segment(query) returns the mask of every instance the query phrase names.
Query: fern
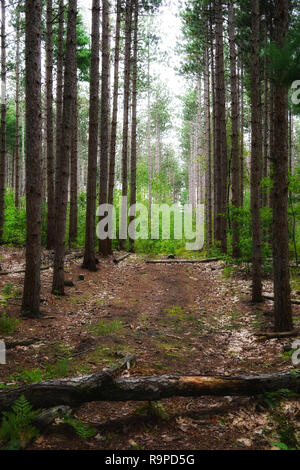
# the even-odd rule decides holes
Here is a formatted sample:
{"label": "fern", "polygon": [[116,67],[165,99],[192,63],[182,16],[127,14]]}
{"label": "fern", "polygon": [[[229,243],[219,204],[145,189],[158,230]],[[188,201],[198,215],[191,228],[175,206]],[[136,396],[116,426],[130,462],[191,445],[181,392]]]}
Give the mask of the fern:
{"label": "fern", "polygon": [[83,439],[87,439],[93,437],[97,434],[97,430],[94,428],[92,428],[85,424],[80,420],[76,420],[69,417],[64,417],[64,422],[70,425],[76,432],[79,437]]}
{"label": "fern", "polygon": [[39,435],[39,431],[31,423],[40,411],[34,411],[31,405],[22,394],[12,407],[12,412],[3,412],[2,424],[0,430],[0,439],[7,443],[9,449],[24,449],[27,443]]}

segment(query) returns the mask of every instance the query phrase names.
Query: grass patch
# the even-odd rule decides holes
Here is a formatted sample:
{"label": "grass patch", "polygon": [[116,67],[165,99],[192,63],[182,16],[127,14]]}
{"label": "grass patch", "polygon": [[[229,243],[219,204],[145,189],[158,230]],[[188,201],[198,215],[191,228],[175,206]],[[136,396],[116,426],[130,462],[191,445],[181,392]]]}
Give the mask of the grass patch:
{"label": "grass patch", "polygon": [[8,317],[5,312],[1,314],[0,319],[0,334],[7,335],[13,334],[16,330],[18,326],[21,322],[21,320],[19,319]]}
{"label": "grass patch", "polygon": [[98,336],[110,336],[112,335],[116,332],[122,333],[124,328],[122,322],[118,320],[114,320],[112,321],[107,322],[103,321],[100,321],[97,325],[93,326],[90,327],[90,331],[94,334]]}

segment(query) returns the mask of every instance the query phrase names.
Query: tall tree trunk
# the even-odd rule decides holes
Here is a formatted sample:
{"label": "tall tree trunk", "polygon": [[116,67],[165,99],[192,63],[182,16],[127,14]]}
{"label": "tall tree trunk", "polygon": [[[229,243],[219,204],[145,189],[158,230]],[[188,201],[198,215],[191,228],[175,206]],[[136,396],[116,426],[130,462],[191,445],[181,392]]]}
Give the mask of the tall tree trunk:
{"label": "tall tree trunk", "polygon": [[78,232],[78,165],[78,101],[77,78],[76,74],[75,97],[75,101],[73,117],[72,142],[71,156],[70,167],[70,206],[69,229],[69,246],[72,247],[76,243]]}
{"label": "tall tree trunk", "polygon": [[[108,166],[109,144],[110,112],[110,98],[109,85],[110,63],[109,38],[109,9],[110,5],[108,0],[102,0],[102,76],[101,99],[101,118],[100,141],[100,198],[99,200],[100,206],[108,203]],[[108,245],[107,240],[100,240],[99,241],[99,251],[102,256],[107,257],[108,255]],[[104,215],[100,220],[104,218]]]}
{"label": "tall tree trunk", "polygon": [[242,62],[241,67],[241,120],[240,131],[241,135],[240,142],[241,140],[240,149],[240,205],[242,209],[244,206],[244,187],[245,169],[244,146],[244,132],[245,118],[244,95],[244,66]]}
{"label": "tall tree trunk", "polygon": [[[55,191],[59,187],[60,169],[60,157],[59,157],[61,145],[62,137],[62,122],[63,100],[63,87],[64,57],[64,33],[65,23],[64,19],[65,11],[64,0],[59,0],[59,7],[58,14],[59,18],[58,35],[58,50],[56,86],[56,152],[55,175]],[[56,208],[57,206],[56,201],[57,195],[55,192],[55,222],[57,219]],[[55,239],[56,235],[55,233],[53,237]],[[55,232],[56,230],[56,224],[55,226]]]}
{"label": "tall tree trunk", "polygon": [[0,245],[3,241],[4,216],[5,204],[5,194],[6,172],[6,5],[5,0],[1,0],[1,12],[2,16],[1,27],[1,138],[0,161]]}
{"label": "tall tree trunk", "polygon": [[217,110],[216,101],[216,79],[215,60],[213,26],[212,15],[211,11],[210,26],[210,37],[211,45],[210,43],[211,66],[212,94],[212,129],[213,163],[213,221],[213,230],[214,240],[218,240],[217,233],[217,195],[218,173],[218,160],[216,156],[217,143],[216,145],[217,137],[217,125],[216,114]]}
{"label": "tall tree trunk", "polygon": [[235,17],[233,0],[229,0],[229,30],[230,52],[231,84],[231,91],[232,135],[232,202],[234,213],[233,212],[232,235],[232,250],[234,258],[240,258],[241,254],[240,247],[240,238],[239,215],[237,212],[240,206],[240,172],[239,149],[238,120],[238,91],[237,68],[237,57],[235,43]]}
{"label": "tall tree trunk", "polygon": [[[133,62],[132,85],[132,120],[131,143],[131,180],[130,199],[130,203],[131,209],[136,203],[136,195],[137,189],[136,185],[137,155],[137,71],[138,49],[138,29],[139,11],[139,7],[138,0],[134,0],[134,27],[133,50]],[[133,253],[134,250],[134,239],[130,238],[130,248]],[[135,214],[130,217],[130,224],[134,224]]]}
{"label": "tall tree trunk", "polygon": [[[273,156],[274,170],[273,224],[273,249],[274,271],[274,300],[275,330],[279,332],[293,330],[293,325],[290,292],[289,253],[288,222],[288,190],[289,186],[288,175],[289,162],[288,153],[288,89],[281,83],[279,78],[274,85],[274,152]],[[276,3],[275,25],[276,29],[276,42],[278,47],[282,47],[285,43],[288,33],[288,24],[289,0],[283,0]]]}
{"label": "tall tree trunk", "polygon": [[[113,205],[114,196],[115,174],[116,148],[117,125],[118,119],[118,102],[119,80],[119,72],[120,50],[120,40],[121,18],[121,0],[117,0],[116,32],[115,45],[114,70],[114,81],[113,100],[112,121],[111,125],[110,148],[110,156],[109,177],[108,200],[109,205]],[[112,240],[111,237],[108,241],[108,254],[112,254]]]}
{"label": "tall tree trunk", "polygon": [[16,138],[15,147],[15,159],[16,163],[15,172],[15,205],[18,210],[20,202],[19,200],[20,194],[20,128],[19,130],[20,124],[20,33],[21,35],[20,26],[20,4],[18,4],[16,8],[16,133],[15,140]]}
{"label": "tall tree trunk", "polygon": [[26,267],[22,305],[22,312],[24,316],[31,317],[38,317],[40,314],[40,277],[41,255],[41,218],[42,184],[41,180],[42,174],[42,120],[41,87],[41,58],[42,0],[26,0],[26,39],[25,43],[26,59],[26,216],[27,228],[26,251]]}
{"label": "tall tree trunk", "polygon": [[47,205],[48,209],[47,218],[47,241],[46,245],[49,250],[54,248],[55,242],[55,198],[54,175],[54,149],[53,126],[53,4],[52,0],[47,0],[47,17],[46,62],[46,97],[47,101],[46,108],[47,132]]}
{"label": "tall tree trunk", "polygon": [[217,113],[217,140],[216,157],[219,161],[219,174],[217,190],[218,204],[218,213],[217,217],[218,231],[218,238],[221,243],[221,248],[223,253],[227,253],[227,181],[228,177],[227,172],[228,167],[227,154],[226,120],[225,97],[225,82],[224,61],[223,38],[223,17],[222,0],[216,0],[215,4],[216,10],[216,91]]}
{"label": "tall tree trunk", "polygon": [[252,115],[251,121],[252,129],[251,162],[251,203],[252,225],[253,254],[252,261],[252,298],[253,302],[262,302],[262,276],[261,233],[260,210],[260,187],[261,177],[262,155],[262,118],[261,105],[260,82],[260,62],[259,51],[260,29],[260,17],[259,0],[252,0],[252,51],[251,74],[251,93]]}
{"label": "tall tree trunk", "polygon": [[120,244],[121,249],[124,249],[127,236],[127,207],[126,200],[128,193],[128,161],[129,115],[130,78],[131,45],[132,21],[132,0],[126,0],[126,15],[125,26],[126,30],[125,37],[125,48],[124,71],[124,98],[123,129],[123,137],[122,160],[122,198],[123,196],[121,207],[121,221],[120,219],[122,238]]}
{"label": "tall tree trunk", "polygon": [[147,69],[148,76],[147,99],[147,112],[148,116],[147,129],[148,165],[148,190],[149,212],[149,218],[148,222],[149,226],[149,230],[151,231],[152,217],[152,165],[151,142],[151,88],[150,65],[150,25],[148,25],[148,54],[147,61],[148,71]]}
{"label": "tall tree trunk", "polygon": [[210,104],[210,80],[209,57],[209,51],[207,46],[205,52],[205,62],[204,85],[205,126],[205,153],[207,162],[206,165],[205,179],[206,195],[206,240],[207,248],[211,248],[213,239],[212,232],[212,172],[211,149],[211,127]]}
{"label": "tall tree trunk", "polygon": [[53,281],[52,292],[59,295],[64,295],[64,266],[66,221],[68,197],[68,189],[69,173],[72,139],[73,115],[75,106],[77,62],[76,43],[77,0],[69,0],[68,13],[67,38],[66,48],[64,86],[63,101],[62,138],[59,154],[59,164],[60,174],[57,180],[58,184],[56,188],[56,236],[54,266]]}
{"label": "tall tree trunk", "polygon": [[98,138],[99,116],[99,84],[100,40],[100,0],[93,0],[92,13],[92,33],[91,56],[90,81],[90,97],[89,120],[89,136],[88,159],[87,197],[86,227],[85,240],[85,250],[84,255],[83,268],[92,271],[96,271],[95,246],[95,235],[96,231],[95,222],[96,212],[97,182],[97,160]]}

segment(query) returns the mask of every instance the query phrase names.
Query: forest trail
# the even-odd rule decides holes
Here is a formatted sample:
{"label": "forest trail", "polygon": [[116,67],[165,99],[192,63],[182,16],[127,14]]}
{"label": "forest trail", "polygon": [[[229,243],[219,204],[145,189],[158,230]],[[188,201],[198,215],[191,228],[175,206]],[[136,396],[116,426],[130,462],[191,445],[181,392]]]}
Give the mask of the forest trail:
{"label": "forest trail", "polygon": [[[134,255],[115,266],[112,260],[101,260],[97,274],[82,271],[80,258],[67,263],[66,278],[74,281],[74,287],[67,288],[67,297],[57,298],[49,293],[51,289],[51,269],[42,272],[43,319],[37,320],[22,320],[15,333],[4,339],[19,344],[33,338],[33,345],[12,347],[8,352],[8,365],[1,368],[0,382],[5,383],[38,381],[47,377],[72,376],[99,371],[128,354],[136,354],[137,362],[129,372],[131,376],[172,374],[187,375],[220,375],[257,374],[293,369],[290,357],[283,351],[291,345],[291,339],[261,341],[254,335],[258,330],[270,327],[273,319],[265,313],[271,312],[272,302],[253,307],[249,302],[250,281],[244,267],[233,272],[221,262],[205,264],[166,264],[158,265],[146,264],[144,258]],[[204,449],[259,448],[264,444],[258,436],[248,439],[252,429],[257,431],[257,422],[264,424],[269,420],[268,413],[256,410],[256,402],[246,398],[226,399],[174,399],[164,401],[165,410],[172,416],[167,422],[153,423],[153,418],[138,417],[136,411],[143,413],[140,404],[130,403],[125,404],[101,403],[84,405],[78,410],[76,416],[93,425],[102,437],[98,439],[81,440],[66,433],[65,425],[55,426],[35,444],[35,448],[66,448],[125,449],[135,445],[146,449],[191,448],[194,441]],[[10,285],[11,297],[6,299],[5,311],[11,316],[20,317],[18,306],[22,274],[0,277],[0,291]],[[23,251],[15,249],[1,248],[2,267],[7,270],[13,265],[15,269],[22,269]],[[265,290],[270,293],[271,282],[266,280]],[[300,313],[299,307],[295,305],[294,314]],[[239,418],[238,422],[234,411],[237,406]],[[79,275],[84,275],[84,280],[79,281]],[[169,429],[163,439],[164,429]]]}

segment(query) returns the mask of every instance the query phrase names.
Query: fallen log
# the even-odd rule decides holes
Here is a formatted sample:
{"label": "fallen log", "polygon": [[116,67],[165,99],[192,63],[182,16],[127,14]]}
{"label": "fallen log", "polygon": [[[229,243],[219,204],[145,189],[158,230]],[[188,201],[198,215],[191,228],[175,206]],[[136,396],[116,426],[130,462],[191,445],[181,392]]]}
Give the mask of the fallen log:
{"label": "fallen log", "polygon": [[118,258],[114,258],[113,260],[114,264],[118,264],[126,259],[131,256],[132,253],[128,253]]}
{"label": "fallen log", "polygon": [[[274,301],[275,300],[274,297],[275,296],[263,295],[263,299],[268,300]],[[291,302],[292,304],[296,305],[300,305],[300,300],[292,299]]]}
{"label": "fallen log", "polygon": [[125,377],[115,378],[108,373],[101,373],[82,377],[61,379],[33,384],[13,389],[0,391],[0,411],[8,410],[22,393],[35,408],[48,408],[65,405],[73,408],[88,402],[107,401],[157,401],[175,396],[186,397],[219,396],[249,396],[286,389],[300,393],[300,372],[290,372],[256,376],[223,377],[211,377],[193,376],[189,377],[179,376],[161,376],[129,378]]}
{"label": "fallen log", "polygon": [[157,260],[148,260],[147,259],[146,264],[203,264],[220,261],[223,260],[220,258],[212,258],[208,259],[201,259],[197,260],[191,259],[175,259]]}
{"label": "fallen log", "polygon": [[295,337],[300,336],[300,330],[292,330],[294,331],[286,332],[259,332],[255,334],[255,336],[260,337],[264,337],[268,339],[278,339],[282,338]]}
{"label": "fallen log", "polygon": [[[26,272],[26,270],[24,269],[20,270],[10,272],[6,272],[0,271],[0,276],[4,276],[17,274],[21,274]],[[49,266],[42,267],[41,266],[40,271],[43,271],[51,269],[54,266],[52,265],[47,265]]]}

